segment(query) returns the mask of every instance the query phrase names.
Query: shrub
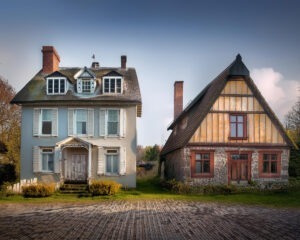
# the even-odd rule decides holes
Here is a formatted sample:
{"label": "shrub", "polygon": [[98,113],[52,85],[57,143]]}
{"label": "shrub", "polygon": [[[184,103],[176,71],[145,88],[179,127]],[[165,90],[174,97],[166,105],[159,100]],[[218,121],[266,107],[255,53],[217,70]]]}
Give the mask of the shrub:
{"label": "shrub", "polygon": [[9,164],[10,163],[6,164],[0,164],[0,187],[3,183],[8,182],[15,182],[17,179],[15,167],[13,164]]}
{"label": "shrub", "polygon": [[106,195],[113,195],[117,193],[120,189],[122,185],[114,181],[106,180],[94,180],[89,186],[89,191],[93,196]]}
{"label": "shrub", "polygon": [[181,182],[177,181],[174,179],[167,181],[163,181],[161,184],[162,187],[168,190],[169,190],[174,193],[181,194],[186,194],[191,193],[192,187],[188,185]]}
{"label": "shrub", "polygon": [[0,197],[6,197],[11,196],[15,194],[11,189],[10,191],[11,184],[8,182],[4,182],[0,187]]}
{"label": "shrub", "polygon": [[23,186],[22,188],[22,192],[24,197],[38,197],[36,198],[43,197],[47,197],[52,195],[55,191],[55,185],[53,184],[48,184],[41,183],[37,184],[32,184],[27,186]]}

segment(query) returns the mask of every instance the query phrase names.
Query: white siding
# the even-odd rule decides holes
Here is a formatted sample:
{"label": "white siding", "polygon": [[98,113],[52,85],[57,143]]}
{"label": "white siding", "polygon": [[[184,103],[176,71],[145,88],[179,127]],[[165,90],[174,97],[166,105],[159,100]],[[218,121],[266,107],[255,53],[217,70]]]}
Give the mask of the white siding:
{"label": "white siding", "polygon": [[120,159],[119,174],[121,175],[125,175],[126,173],[126,149],[125,147],[121,147],[120,150]]}
{"label": "white siding", "polygon": [[104,148],[100,147],[98,147],[98,157],[97,172],[98,175],[103,175],[105,172],[105,159]]}
{"label": "white siding", "polygon": [[40,158],[40,148],[37,146],[33,146],[33,172],[39,172],[41,171]]}

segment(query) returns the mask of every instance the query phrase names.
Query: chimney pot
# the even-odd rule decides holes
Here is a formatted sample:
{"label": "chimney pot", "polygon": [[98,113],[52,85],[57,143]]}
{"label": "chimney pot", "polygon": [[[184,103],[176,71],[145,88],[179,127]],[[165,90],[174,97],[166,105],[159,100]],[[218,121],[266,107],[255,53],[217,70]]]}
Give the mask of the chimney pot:
{"label": "chimney pot", "polygon": [[59,70],[59,67],[60,57],[57,52],[55,48],[52,46],[43,46],[42,50],[43,56],[43,67],[42,72],[44,73],[48,73],[48,74]]}
{"label": "chimney pot", "polygon": [[174,120],[179,116],[183,109],[183,81],[175,81],[174,86]]}
{"label": "chimney pot", "polygon": [[121,58],[121,67],[122,69],[126,69],[127,56],[126,55],[122,55]]}

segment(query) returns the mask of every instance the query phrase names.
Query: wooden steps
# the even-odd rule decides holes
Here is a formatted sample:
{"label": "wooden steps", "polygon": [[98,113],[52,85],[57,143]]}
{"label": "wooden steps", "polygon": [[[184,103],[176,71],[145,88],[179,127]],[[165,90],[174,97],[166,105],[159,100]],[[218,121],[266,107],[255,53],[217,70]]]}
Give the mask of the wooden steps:
{"label": "wooden steps", "polygon": [[81,196],[89,195],[88,188],[88,184],[80,183],[64,183],[60,188],[60,193],[65,194],[74,194],[83,195]]}

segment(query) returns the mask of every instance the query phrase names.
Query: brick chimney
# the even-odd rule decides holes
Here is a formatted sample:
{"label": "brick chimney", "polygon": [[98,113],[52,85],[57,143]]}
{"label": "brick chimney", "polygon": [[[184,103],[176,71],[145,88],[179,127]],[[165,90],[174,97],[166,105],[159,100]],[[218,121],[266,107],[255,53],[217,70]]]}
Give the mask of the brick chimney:
{"label": "brick chimney", "polygon": [[59,70],[59,67],[60,57],[57,52],[53,46],[43,46],[42,50],[43,56],[43,70],[42,68],[43,73],[47,73],[48,74]]}
{"label": "brick chimney", "polygon": [[92,62],[91,68],[95,69],[99,69],[100,67],[100,66],[99,62]]}
{"label": "brick chimney", "polygon": [[122,55],[121,58],[121,67],[122,69],[126,69],[127,56],[126,55]]}
{"label": "brick chimney", "polygon": [[175,81],[174,86],[174,119],[176,119],[182,111],[183,109],[183,81]]}

